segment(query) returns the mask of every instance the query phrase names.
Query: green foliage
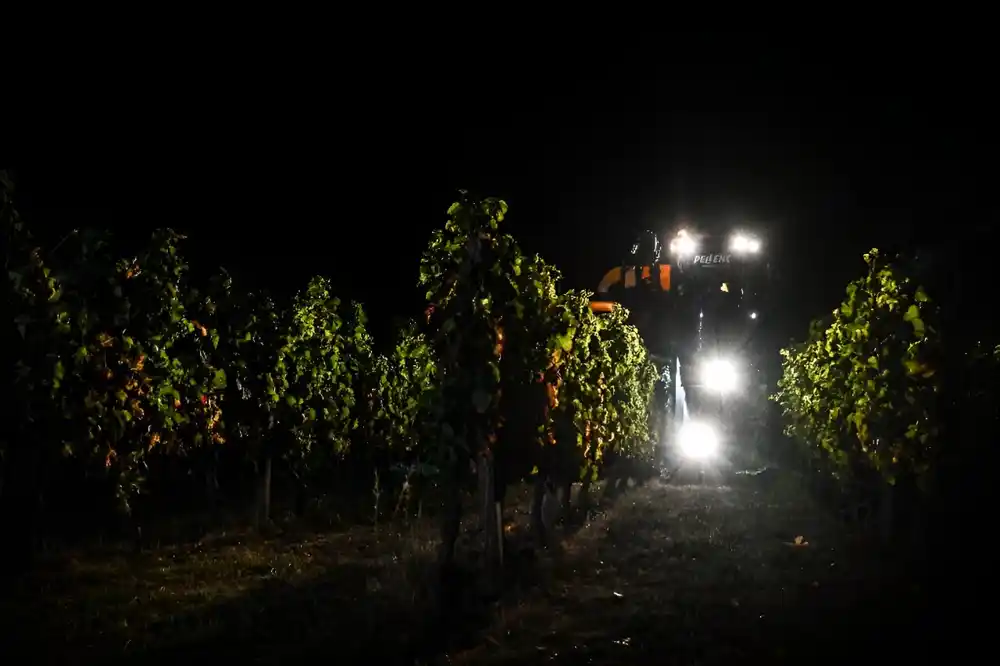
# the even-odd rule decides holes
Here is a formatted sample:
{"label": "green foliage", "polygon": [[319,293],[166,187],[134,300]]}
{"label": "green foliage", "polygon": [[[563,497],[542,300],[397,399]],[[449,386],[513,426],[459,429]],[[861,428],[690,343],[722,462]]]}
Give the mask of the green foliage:
{"label": "green foliage", "polygon": [[346,453],[350,444],[349,432],[357,424],[354,417],[355,397],[354,387],[358,363],[350,358],[350,347],[363,348],[368,344],[363,319],[353,321],[349,330],[344,330],[344,322],[338,312],[340,301],[331,294],[329,279],[314,276],[305,290],[296,296],[289,310],[278,354],[271,399],[277,404],[277,419],[290,435],[288,455],[300,467],[321,466]]}
{"label": "green foliage", "polygon": [[61,393],[64,404],[77,406],[66,415],[71,423],[86,424],[82,438],[74,430],[65,443],[77,455],[103,456],[105,467],[119,471],[119,493],[124,502],[138,491],[147,455],[186,454],[199,446],[222,443],[220,398],[227,383],[225,370],[210,363],[209,352],[218,334],[192,317],[192,309],[183,296],[190,293],[185,277],[187,267],[178,252],[182,237],[169,230],[156,231],[146,251],[130,259],[119,260],[101,286],[84,279],[66,290],[70,325],[69,340],[74,349],[71,382],[64,382]]}
{"label": "green foliage", "polygon": [[647,358],[643,357],[621,379],[621,390],[614,395],[614,400],[621,400],[619,429],[617,433],[618,451],[628,459],[638,460],[649,463],[653,461],[654,448],[657,442],[657,437],[651,426],[650,415],[653,410],[653,398],[658,375],[655,365]]}
{"label": "green foliage", "polygon": [[[183,238],[170,230],[157,231],[143,252],[115,261],[106,238],[96,233],[73,233],[59,244],[60,254],[43,252],[13,208],[10,182],[5,180],[2,219],[8,239],[8,299],[17,331],[14,354],[17,377],[13,387],[14,427],[7,426],[19,446],[34,449],[35,465],[52,464],[62,455],[76,458],[112,476],[123,509],[140,489],[149,457],[164,454],[185,454],[201,446],[223,442],[218,399],[227,382],[225,370],[209,362],[208,352],[216,334],[192,318],[185,264],[178,249]],[[38,474],[38,469],[13,469],[10,473]]]}
{"label": "green foliage", "polygon": [[865,468],[876,471],[892,484],[900,473],[925,474],[933,458],[937,432],[933,412],[940,381],[935,360],[939,355],[938,309],[924,290],[873,249],[864,255],[867,275],[848,284],[845,299],[826,323],[813,322],[808,341],[782,351],[783,374],[773,399],[780,405],[787,424],[785,433],[819,450],[843,472]]}
{"label": "green foliage", "polygon": [[589,308],[589,294],[570,292],[564,298],[574,325],[562,366],[555,413],[557,455],[559,468],[579,469],[581,474],[595,475],[609,449],[626,458],[651,461],[653,446],[650,425],[653,395],[659,374],[648,356],[637,329],[626,322],[630,313],[618,306],[609,315],[597,316]]}
{"label": "green foliage", "polygon": [[566,337],[557,338],[558,346],[553,353],[558,374],[553,385],[552,405],[552,420],[554,455],[553,465],[557,475],[572,478],[600,462],[608,432],[609,414],[604,402],[607,392],[606,375],[611,372],[612,361],[601,341],[601,331],[605,323],[590,310],[588,293],[571,291],[561,296],[561,306],[568,324]]}
{"label": "green foliage", "polygon": [[655,388],[659,373],[649,357],[637,328],[627,323],[628,311],[618,307],[609,316],[606,336],[609,356],[615,361],[609,378],[610,400],[614,414],[612,434],[618,450],[624,457],[648,461],[652,458],[654,438],[650,430],[650,414]]}
{"label": "green foliage", "polygon": [[427,337],[419,331],[416,323],[412,322],[402,330],[390,355],[378,355],[374,365],[374,381],[368,396],[372,428],[372,435],[369,439],[370,445],[385,447],[396,458],[405,458],[419,452],[429,412],[436,395],[437,364]]}
{"label": "green foliage", "polygon": [[123,508],[146,487],[144,479],[179,459],[215,455],[215,447],[227,445],[248,462],[281,457],[301,476],[322,477],[349,452],[370,466],[436,469],[487,451],[503,463],[509,480],[535,469],[570,477],[596,472],[609,445],[626,457],[644,457],[650,449],[650,401],[656,373],[625,310],[599,317],[590,310],[588,293],[559,291],[560,272],[537,256],[525,256],[512,237],[499,231],[508,207],[501,200],[463,198],[449,209],[446,225],[434,232],[420,263],[420,281],[429,302],[426,326],[409,323],[385,353],[377,353],[360,303],[343,310],[326,277],[316,277],[286,305],[239,288],[224,270],[200,289],[191,282],[181,251],[184,238],[169,229],[157,231],[140,252],[123,253],[102,234],[76,231],[49,252],[41,248],[14,209],[11,183],[0,171],[0,219],[6,239],[7,286],[3,297],[12,314],[10,415],[0,434],[0,473],[22,473],[8,454],[17,449],[19,465],[59,465],[67,459],[112,482]]}
{"label": "green foliage", "polygon": [[495,199],[474,201],[463,194],[463,199],[450,207],[444,228],[435,231],[421,259],[419,284],[425,288],[430,314],[436,329],[432,340],[441,368],[440,398],[432,416],[438,424],[438,456],[451,463],[475,455],[490,445],[500,424],[499,404],[501,381],[500,361],[503,355],[506,323],[516,317],[520,303],[516,279],[525,260],[512,238],[499,232],[499,225],[508,209],[505,202]]}
{"label": "green foliage", "polygon": [[498,231],[508,207],[500,200],[473,201],[465,196],[451,207],[445,228],[434,233],[421,262],[420,284],[424,286],[436,328],[435,345],[441,360],[440,438],[449,460],[474,454],[487,446],[502,459],[518,458],[517,464],[509,465],[515,474],[535,466],[551,474],[578,476],[582,471],[595,471],[607,444],[618,437],[622,455],[643,455],[652,449],[649,442],[649,411],[656,374],[636,329],[625,322],[629,313],[621,308],[608,318],[597,317],[589,307],[589,293],[558,292],[559,272],[538,257],[526,258],[511,237]]}
{"label": "green foliage", "polygon": [[234,287],[232,278],[224,271],[212,280],[201,306],[201,320],[212,326],[213,362],[226,369],[229,380],[222,401],[226,430],[230,438],[240,443],[251,459],[281,454],[275,421],[281,398],[277,388],[288,383],[278,362],[284,340],[283,315],[272,299],[264,295],[240,291]]}
{"label": "green foliage", "polygon": [[537,256],[519,261],[520,270],[512,276],[519,293],[507,318],[503,352],[501,360],[501,429],[497,444],[509,480],[526,477],[536,466],[548,470],[554,462],[551,444],[555,443],[553,410],[556,404],[561,368],[571,347],[576,322],[558,291],[558,283],[561,277],[557,269]]}
{"label": "green foliage", "polygon": [[4,463],[4,474],[25,474],[34,471],[11,469],[12,461],[31,460],[40,465],[53,454],[52,435],[59,436],[56,425],[60,420],[60,411],[53,398],[65,380],[69,346],[65,341],[70,332],[69,313],[64,301],[61,281],[57,278],[27,226],[14,207],[13,186],[5,172],[0,171],[0,230],[5,240],[4,255],[7,278],[4,299],[10,327],[6,339],[10,341],[7,375],[10,379],[5,404],[7,408],[0,440],[0,458]]}

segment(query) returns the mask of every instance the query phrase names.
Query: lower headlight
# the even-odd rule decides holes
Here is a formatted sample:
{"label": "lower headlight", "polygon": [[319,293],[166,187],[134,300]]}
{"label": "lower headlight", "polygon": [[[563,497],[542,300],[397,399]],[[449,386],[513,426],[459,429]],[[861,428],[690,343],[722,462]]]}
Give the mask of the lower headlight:
{"label": "lower headlight", "polygon": [[699,421],[689,421],[682,426],[679,433],[679,444],[681,452],[685,457],[698,460],[704,460],[715,456],[718,451],[719,445],[718,435],[715,430],[710,424]]}

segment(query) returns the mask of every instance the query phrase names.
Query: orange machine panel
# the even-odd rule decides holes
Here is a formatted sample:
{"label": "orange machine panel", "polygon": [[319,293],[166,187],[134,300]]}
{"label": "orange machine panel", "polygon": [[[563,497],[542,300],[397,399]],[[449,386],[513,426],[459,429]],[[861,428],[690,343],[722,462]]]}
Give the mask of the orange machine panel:
{"label": "orange machine panel", "polygon": [[662,291],[670,291],[671,285],[671,266],[668,264],[662,264],[659,266],[660,272],[659,278],[660,286]]}
{"label": "orange machine panel", "polygon": [[610,287],[618,283],[622,280],[622,269],[619,267],[615,267],[607,272],[602,279],[597,289],[597,293],[607,293]]}
{"label": "orange machine panel", "polygon": [[[602,279],[597,289],[597,293],[607,293],[613,285],[623,283],[624,288],[634,288],[637,283],[635,268],[625,268],[617,267],[608,271]],[[659,286],[662,291],[670,291],[671,283],[670,277],[671,267],[667,264],[659,264]],[[641,279],[645,281],[650,279],[652,275],[652,266],[642,266],[640,270]]]}
{"label": "orange machine panel", "polygon": [[592,301],[590,304],[591,310],[596,313],[608,313],[612,311],[617,303],[610,301]]}

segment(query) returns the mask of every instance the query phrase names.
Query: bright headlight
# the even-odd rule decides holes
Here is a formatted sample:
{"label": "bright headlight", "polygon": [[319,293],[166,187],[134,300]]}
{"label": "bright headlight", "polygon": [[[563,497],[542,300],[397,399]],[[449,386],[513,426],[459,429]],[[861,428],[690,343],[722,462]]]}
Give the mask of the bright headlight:
{"label": "bright headlight", "polygon": [[714,359],[705,363],[702,370],[702,382],[708,390],[723,394],[732,392],[736,389],[738,380],[738,374],[732,361],[725,359]]}
{"label": "bright headlight", "polygon": [[704,460],[712,457],[717,453],[719,445],[718,436],[714,428],[707,423],[696,421],[689,421],[682,426],[679,433],[679,445],[681,453],[686,457],[698,460]]}
{"label": "bright headlight", "polygon": [[739,254],[757,254],[761,249],[761,242],[757,239],[747,235],[738,233],[733,236],[730,242],[732,252]]}
{"label": "bright headlight", "polygon": [[674,239],[672,239],[669,246],[671,253],[680,256],[685,256],[694,254],[697,250],[697,243],[694,238],[690,236],[686,230],[681,230]]}

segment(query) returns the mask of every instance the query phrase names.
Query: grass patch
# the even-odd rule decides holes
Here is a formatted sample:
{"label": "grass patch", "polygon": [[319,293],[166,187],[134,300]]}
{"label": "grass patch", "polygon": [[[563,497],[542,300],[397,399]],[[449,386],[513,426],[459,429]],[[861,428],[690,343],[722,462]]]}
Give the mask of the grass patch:
{"label": "grass patch", "polygon": [[[315,634],[327,639],[342,633],[350,643],[379,638],[386,618],[412,618],[415,610],[426,604],[437,540],[434,525],[425,524],[396,530],[358,527],[335,533],[291,533],[263,539],[251,533],[217,534],[193,544],[163,547],[143,554],[111,549],[71,553],[43,562],[36,572],[18,581],[0,601],[9,647],[28,649],[43,659],[80,661],[154,654],[189,647],[205,647],[217,643],[237,649],[242,641],[257,644],[269,637],[304,640]],[[401,634],[394,637],[397,643],[410,638]]]}
{"label": "grass patch", "polygon": [[[615,664],[672,661],[719,663],[762,658],[780,660],[851,653],[866,621],[887,636],[904,616],[885,603],[916,604],[915,597],[885,585],[887,578],[867,544],[850,533],[835,515],[817,508],[797,481],[761,477],[725,485],[646,484],[570,522],[559,544],[543,551],[533,548],[528,507],[531,488],[512,488],[507,508],[506,581],[501,599],[481,595],[474,572],[480,564],[478,519],[468,510],[457,548],[461,565],[442,589],[436,569],[438,526],[431,520],[374,528],[370,525],[330,531],[291,526],[279,535],[264,539],[249,532],[219,533],[192,544],[163,547],[141,553],[110,549],[83,551],[49,559],[0,598],[8,654],[28,654],[41,663],[104,663],[117,659],[147,664],[206,657],[248,660],[257,663],[290,663],[319,656],[341,663],[365,662],[466,664],[565,663]],[[446,613],[437,594],[451,591]],[[795,637],[809,635],[808,647]]]}

